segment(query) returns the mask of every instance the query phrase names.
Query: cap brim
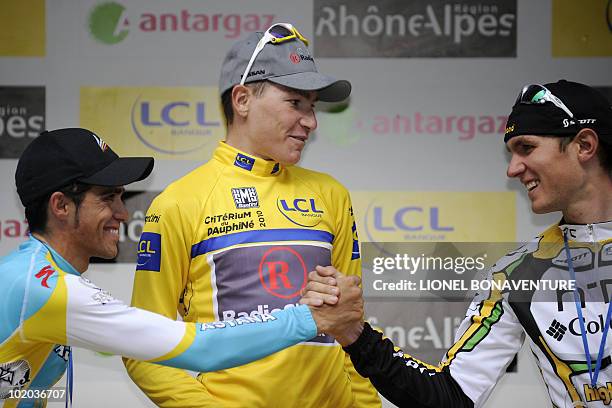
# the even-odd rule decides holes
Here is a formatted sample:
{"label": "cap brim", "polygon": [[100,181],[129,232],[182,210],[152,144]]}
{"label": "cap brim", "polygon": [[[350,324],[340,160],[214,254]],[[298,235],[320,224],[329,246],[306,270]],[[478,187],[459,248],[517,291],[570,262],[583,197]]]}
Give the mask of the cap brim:
{"label": "cap brim", "polygon": [[338,80],[332,77],[315,72],[304,72],[268,78],[266,79],[271,82],[291,88],[306,91],[317,91],[319,100],[326,102],[338,102],[347,98],[351,92],[351,85],[349,81],[345,80]]}
{"label": "cap brim", "polygon": [[154,166],[154,159],[150,157],[129,157],[127,158],[119,158],[103,169],[88,177],[84,178],[79,178],[78,181],[88,184],[104,186],[121,186],[145,179],[152,171]]}

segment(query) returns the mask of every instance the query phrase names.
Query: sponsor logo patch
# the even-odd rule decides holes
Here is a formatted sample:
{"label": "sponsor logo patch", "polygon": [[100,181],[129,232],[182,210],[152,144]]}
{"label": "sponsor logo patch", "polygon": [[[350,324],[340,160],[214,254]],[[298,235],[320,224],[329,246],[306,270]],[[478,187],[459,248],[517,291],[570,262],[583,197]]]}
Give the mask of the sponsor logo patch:
{"label": "sponsor logo patch", "polygon": [[[216,301],[218,305],[217,319],[224,321],[235,320],[241,318],[256,318],[296,306],[300,298],[299,291],[306,281],[306,271],[314,270],[315,265],[329,265],[331,261],[330,249],[317,246],[303,245],[265,245],[250,247],[240,247],[214,254],[212,259],[215,265],[215,284],[217,288]],[[333,343],[333,338],[326,336],[318,336],[310,341],[322,343]]]}
{"label": "sponsor logo patch", "polygon": [[255,159],[247,156],[240,153],[238,153],[235,159],[234,165],[238,167],[249,171],[252,170],[253,166],[255,162]]}
{"label": "sponsor logo patch", "polygon": [[412,57],[515,57],[517,40],[517,1],[490,0],[485,3],[478,2],[439,0],[419,0],[407,2],[397,1],[374,2],[367,0],[355,0],[348,2],[341,2],[330,0],[314,0],[314,15],[316,55],[322,57],[381,57],[385,58]]}
{"label": "sponsor logo patch", "polygon": [[584,384],[583,388],[586,399],[587,402],[598,401],[602,401],[604,405],[609,405],[612,401],[612,382],[608,382],[604,385],[593,387],[589,384]]}
{"label": "sponsor logo patch", "polygon": [[280,213],[288,220],[294,224],[304,227],[313,227],[317,225],[321,222],[324,212],[321,208],[320,204],[313,198],[305,198],[285,199],[277,198],[277,207]]}
{"label": "sponsor logo patch", "polygon": [[56,272],[51,268],[52,267],[48,265],[44,267],[34,276],[38,279],[41,279],[41,286],[46,287],[44,288],[49,288],[48,283],[48,279]]}
{"label": "sponsor logo patch", "polygon": [[156,233],[143,232],[140,239],[137,252],[138,254],[136,270],[160,271],[161,257],[161,235]]}
{"label": "sponsor logo patch", "polygon": [[265,252],[260,262],[258,270],[261,283],[267,292],[276,297],[287,299],[291,299],[299,295],[301,289],[306,285],[308,272],[303,257],[297,252],[291,248],[287,247],[274,247]]}
{"label": "sponsor logo patch", "polygon": [[[593,254],[588,248],[575,248],[570,251],[571,256],[572,264],[575,271],[581,271],[588,270],[593,268],[593,263],[594,259]],[[569,265],[565,249],[562,249],[560,253],[552,260],[552,264],[565,270],[569,270]]]}
{"label": "sponsor logo patch", "polygon": [[241,187],[237,188],[232,188],[232,195],[237,209],[259,208],[259,204],[258,195],[255,187]]}
{"label": "sponsor logo patch", "polygon": [[555,319],[556,320],[553,320],[550,326],[546,331],[546,333],[558,341],[561,341],[567,330],[567,327],[563,325]]}

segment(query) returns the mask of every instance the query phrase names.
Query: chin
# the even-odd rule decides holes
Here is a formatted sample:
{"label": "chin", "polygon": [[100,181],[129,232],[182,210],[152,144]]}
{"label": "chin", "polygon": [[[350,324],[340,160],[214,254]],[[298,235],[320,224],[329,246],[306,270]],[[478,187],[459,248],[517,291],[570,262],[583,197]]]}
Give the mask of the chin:
{"label": "chin", "polygon": [[533,213],[538,215],[550,213],[556,211],[558,211],[558,209],[553,207],[554,206],[543,204],[539,204],[532,202],[531,208]]}

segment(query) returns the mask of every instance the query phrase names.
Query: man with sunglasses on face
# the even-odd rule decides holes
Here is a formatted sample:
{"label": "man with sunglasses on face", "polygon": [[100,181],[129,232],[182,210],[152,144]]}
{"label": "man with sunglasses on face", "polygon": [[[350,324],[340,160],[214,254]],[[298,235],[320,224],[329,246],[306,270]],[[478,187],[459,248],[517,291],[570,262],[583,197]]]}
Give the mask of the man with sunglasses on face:
{"label": "man with sunglasses on face", "polygon": [[[314,108],[316,101],[342,101],[350,95],[351,83],[319,73],[307,47],[307,41],[291,24],[275,24],[264,33],[254,33],[233,45],[223,62],[220,79],[220,94],[227,125],[227,140],[220,142],[210,161],[172,184],[154,200],[148,212],[140,243],[156,251],[155,263],[138,262],[132,304],[174,318],[178,312],[185,321],[207,321],[257,317],[263,313],[296,308],[309,271],[318,266],[332,265],[348,275],[360,276],[360,256],[350,198],[346,189],[330,176],[295,166],[299,161],[306,143],[317,125]],[[349,359],[331,335],[320,335],[260,361],[239,368],[200,374],[196,379],[186,372],[134,361],[125,361],[131,377],[153,402],[162,407],[335,407],[380,407],[380,399],[369,381],[358,375]]]}
{"label": "man with sunglasses on face", "polygon": [[[612,278],[612,110],[606,98],[594,89],[582,84],[562,80],[555,83],[524,86],[509,117],[504,140],[511,155],[507,176],[519,179],[527,190],[533,212],[539,214],[561,211],[563,218],[530,242],[499,260],[491,269],[490,278],[498,282],[521,280],[563,280],[575,282],[575,291],[490,291],[476,296],[456,334],[456,341],[438,366],[428,365],[401,351],[366,323],[356,320],[341,341],[359,373],[368,378],[387,399],[401,407],[482,407],[527,337],[554,407],[608,407],[612,394],[612,375],[610,323],[612,312],[610,293]],[[307,285],[304,304],[315,298],[322,300],[332,287],[326,280],[332,275],[318,272]]]}

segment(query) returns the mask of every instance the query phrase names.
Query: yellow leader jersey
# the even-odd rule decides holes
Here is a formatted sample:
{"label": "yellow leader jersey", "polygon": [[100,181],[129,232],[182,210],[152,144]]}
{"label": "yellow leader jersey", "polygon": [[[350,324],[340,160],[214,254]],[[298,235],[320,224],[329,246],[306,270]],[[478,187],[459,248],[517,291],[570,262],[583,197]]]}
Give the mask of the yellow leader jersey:
{"label": "yellow leader jersey", "polygon": [[[294,307],[298,302],[308,274],[317,265],[332,265],[346,274],[361,275],[361,264],[355,224],[348,191],[330,176],[294,166],[287,167],[248,155],[221,141],[210,161],[172,184],[154,200],[148,211],[139,246],[139,254],[132,299],[133,305],[175,318],[177,310],[186,322],[202,322],[250,317]],[[253,363],[237,368],[201,374],[195,379],[184,371],[131,360],[125,363],[131,378],[157,405],[164,407],[335,407],[381,407],[380,399],[369,381],[359,376],[339,344],[331,336],[321,335]]]}

